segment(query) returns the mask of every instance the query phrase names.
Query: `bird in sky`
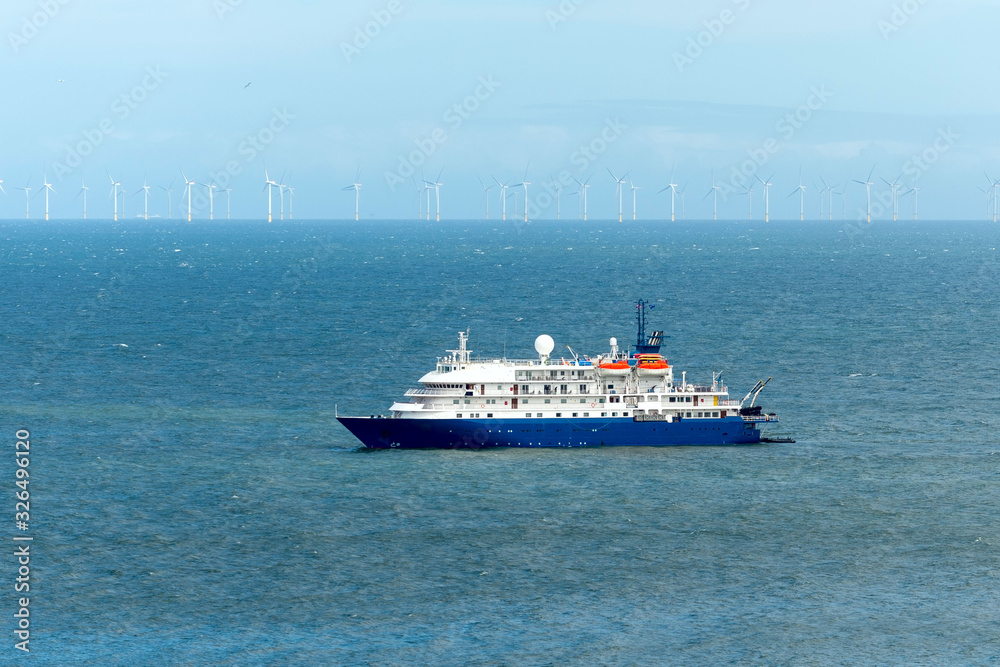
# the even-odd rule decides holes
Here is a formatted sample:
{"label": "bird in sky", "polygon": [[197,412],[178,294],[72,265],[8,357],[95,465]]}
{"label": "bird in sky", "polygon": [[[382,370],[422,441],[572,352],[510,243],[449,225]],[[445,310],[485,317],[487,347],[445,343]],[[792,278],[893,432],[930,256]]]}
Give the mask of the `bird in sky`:
{"label": "bird in sky", "polygon": [[249,82],[244,86],[244,90],[246,90],[252,83],[253,82]]}

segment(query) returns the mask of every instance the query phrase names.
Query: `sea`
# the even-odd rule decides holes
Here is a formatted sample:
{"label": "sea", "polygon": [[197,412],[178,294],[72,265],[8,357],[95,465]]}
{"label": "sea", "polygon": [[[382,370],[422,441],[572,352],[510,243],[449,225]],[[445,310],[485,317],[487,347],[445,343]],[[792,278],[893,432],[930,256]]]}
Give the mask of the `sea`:
{"label": "sea", "polygon": [[[8,221],[0,223],[2,392],[0,403],[0,540],[0,663],[108,665],[746,665],[976,665],[1000,663],[1000,346],[1000,227],[983,222],[539,221],[188,222]],[[633,343],[637,299],[650,301],[649,327],[666,331],[664,353],[690,381],[707,384],[718,371],[738,400],[760,379],[774,378],[758,400],[782,419],[766,433],[797,442],[726,448],[600,448],[575,450],[367,451],[334,418],[385,413],[468,330],[474,355],[531,359],[536,336],[553,336],[556,357],[605,352],[611,338]],[[30,521],[15,524],[17,431],[30,432]],[[30,544],[29,593],[16,593],[17,545]],[[29,597],[30,654],[16,648],[21,597]]]}

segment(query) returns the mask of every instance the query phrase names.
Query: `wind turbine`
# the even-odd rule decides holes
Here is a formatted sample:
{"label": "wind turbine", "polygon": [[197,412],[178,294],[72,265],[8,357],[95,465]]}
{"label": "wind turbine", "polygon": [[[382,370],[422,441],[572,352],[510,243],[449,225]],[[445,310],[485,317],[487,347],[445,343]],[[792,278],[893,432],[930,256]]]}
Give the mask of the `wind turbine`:
{"label": "wind turbine", "polygon": [[[840,196],[842,200],[842,220],[846,220],[846,189],[850,182],[846,182],[842,188],[840,192],[833,192],[830,194],[835,194]],[[832,204],[832,195],[831,197],[831,206]]]}
{"label": "wind turbine", "polygon": [[137,195],[140,191],[144,193],[144,219],[148,221],[148,202],[149,192],[151,188],[146,184],[146,180],[144,177],[144,184],[140,190],[135,193]]}
{"label": "wind turbine", "polygon": [[509,187],[507,183],[501,183],[494,175],[493,178],[495,182],[496,182],[500,189],[500,196],[502,207],[502,220],[505,221],[506,219],[506,197],[507,199],[506,191],[508,187]]}
{"label": "wind turbine", "polygon": [[213,183],[209,184],[201,184],[202,186],[207,188],[210,202],[210,220],[214,220],[214,190],[218,187]]}
{"label": "wind turbine", "polygon": [[876,165],[874,165],[869,175],[865,181],[854,179],[854,181],[865,186],[867,194],[867,220],[869,224],[871,221],[871,186],[875,184],[871,180]]}
{"label": "wind turbine", "polygon": [[557,205],[557,220],[561,220],[561,193],[564,188],[561,183],[557,182],[550,172],[550,178],[553,183],[553,187],[556,191]]}
{"label": "wind turbine", "polygon": [[43,184],[45,196],[45,220],[48,221],[49,219],[49,191],[56,193],[51,183],[48,182],[45,174],[43,170]]}
{"label": "wind turbine", "polygon": [[619,223],[623,222],[623,187],[629,174],[627,173],[620,179],[614,175],[608,167],[608,172],[616,182],[619,205]]}
{"label": "wind turbine", "polygon": [[764,185],[764,194],[765,216],[765,222],[769,222],[769,190],[772,185],[771,179],[773,178],[774,174],[772,174],[766,181],[762,180],[755,174],[755,178]]}
{"label": "wind turbine", "polygon": [[31,192],[30,183],[30,176],[24,188],[16,188],[25,192],[26,198],[26,220],[30,218],[30,190]]}
{"label": "wind turbine", "polygon": [[631,179],[629,179],[629,184],[632,192],[633,204],[633,221],[637,220],[636,192],[643,188],[635,186]]}
{"label": "wind turbine", "polygon": [[194,181],[189,181],[186,177],[182,170],[182,177],[184,180],[187,192],[188,202],[188,213],[187,218],[190,223],[192,219],[192,195],[191,188],[197,183]]}
{"label": "wind turbine", "polygon": [[267,191],[268,195],[268,222],[271,223],[273,219],[272,214],[272,188],[278,185],[276,182],[269,178],[267,170],[265,165],[265,182],[264,187]]}
{"label": "wind turbine", "polygon": [[[1000,189],[1000,181],[994,181],[984,170],[984,174],[988,181],[993,192],[993,222],[996,223],[998,219],[998,210],[997,206],[998,200],[998,189]],[[987,197],[990,195],[987,191]]]}
{"label": "wind turbine", "polygon": [[751,187],[744,186],[744,192],[740,194],[748,197],[748,206],[749,210],[748,215],[748,220],[753,221],[752,212],[752,201],[754,189],[752,186],[753,181],[751,181]]}
{"label": "wind turbine", "polygon": [[803,185],[801,181],[801,170],[800,168],[799,177],[799,184],[797,188],[789,195],[789,198],[793,196],[797,191],[800,195],[800,221],[804,221],[804,202],[805,194],[807,186]]}
{"label": "wind turbine", "polygon": [[[524,220],[526,224],[528,221],[527,202],[528,200],[528,185],[531,185],[531,182],[528,182],[527,179],[528,168],[530,167],[530,163],[526,168],[524,178],[522,182],[513,186],[513,187],[517,187],[521,186],[524,190]],[[516,206],[515,211],[516,213]]]}
{"label": "wind turbine", "polygon": [[418,221],[422,219],[423,211],[423,192],[426,187],[422,188],[417,185],[415,178],[411,175],[411,181],[412,181],[416,191],[416,198],[418,205]]}
{"label": "wind turbine", "polygon": [[717,205],[718,193],[721,187],[717,183],[714,178],[714,168],[712,171],[712,186],[709,191],[705,196],[703,200],[714,194],[713,203],[713,220],[718,220],[717,211]]}
{"label": "wind turbine", "polygon": [[898,221],[898,199],[900,186],[898,177],[895,182],[889,183],[886,179],[882,178],[881,180],[889,186],[890,186],[891,190],[893,209],[893,220]]}
{"label": "wind turbine", "polygon": [[165,188],[162,186],[157,186],[162,190],[166,192],[168,196],[168,219],[172,219],[172,186],[174,182],[173,179],[167,188]]}
{"label": "wind turbine", "polygon": [[917,186],[912,186],[910,190],[902,194],[904,196],[912,193],[914,195],[913,208],[913,219],[916,221],[918,218],[918,199],[920,188]]}
{"label": "wind turbine", "polygon": [[227,194],[227,220],[231,219],[230,218],[231,200],[231,195],[232,189],[228,187],[224,189]]}
{"label": "wind turbine", "polygon": [[287,188],[289,195],[289,210],[288,208],[289,216],[289,220],[293,220],[293,208],[294,192],[294,188],[289,184]]}
{"label": "wind turbine", "polygon": [[360,192],[362,185],[360,182],[360,163],[357,169],[355,181],[352,185],[347,186],[342,189],[342,191],[346,191],[355,190],[356,200],[355,220],[359,221]]}
{"label": "wind turbine", "polygon": [[687,184],[681,189],[680,194],[682,206],[681,217],[682,220],[686,220],[686,211],[685,196]]}
{"label": "wind turbine", "polygon": [[582,194],[583,214],[583,220],[587,222],[588,214],[588,191],[590,186],[589,183],[592,177],[591,175],[584,183],[575,178],[574,179],[580,187],[580,193]]}
{"label": "wind turbine", "polygon": [[[443,167],[434,182],[424,182],[435,190],[436,202],[436,220],[440,222],[440,189],[444,184],[440,180],[441,175],[443,172]],[[428,214],[429,216],[429,209]]]}
{"label": "wind turbine", "polygon": [[81,179],[81,189],[76,197],[74,201],[83,195],[83,219],[86,220],[87,218],[87,194],[89,189]]}
{"label": "wind turbine", "polygon": [[833,192],[834,188],[828,185],[822,177],[820,177],[820,180],[823,184],[824,188],[821,192],[821,213],[820,217],[822,220],[822,209],[823,197],[825,193],[828,197],[829,209],[828,213],[829,215],[829,220],[833,221],[832,220]]}
{"label": "wind turbine", "polygon": [[670,182],[667,186],[656,194],[660,194],[668,190],[671,190],[671,214],[670,216],[671,222],[675,222],[675,203],[678,185],[679,184],[674,183],[674,167],[672,167]]}
{"label": "wind turbine", "polygon": [[493,186],[486,187],[482,179],[477,177],[484,192],[484,195],[486,220],[489,220],[489,192],[492,190]]}
{"label": "wind turbine", "polygon": [[112,194],[114,201],[114,221],[117,221],[118,217],[118,189],[121,185],[121,182],[115,181],[108,172],[109,179],[112,185]]}

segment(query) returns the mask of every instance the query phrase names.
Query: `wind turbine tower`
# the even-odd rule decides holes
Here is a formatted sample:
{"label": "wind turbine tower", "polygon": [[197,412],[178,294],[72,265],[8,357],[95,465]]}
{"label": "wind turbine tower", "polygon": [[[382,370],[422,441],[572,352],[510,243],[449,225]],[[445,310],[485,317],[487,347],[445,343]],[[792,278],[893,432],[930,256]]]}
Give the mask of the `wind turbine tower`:
{"label": "wind turbine tower", "polygon": [[[443,172],[443,167],[434,182],[424,182],[430,187],[434,188],[436,199],[436,220],[440,222],[440,189],[444,184],[440,182],[440,178]],[[429,199],[428,201],[428,218],[429,216]],[[429,189],[428,191],[428,198],[429,196]]]}
{"label": "wind turbine tower", "polygon": [[360,165],[358,165],[355,181],[352,185],[347,186],[343,188],[343,191],[355,190],[356,199],[355,220],[359,221],[360,191],[362,185],[360,182]]}
{"label": "wind turbine tower", "polygon": [[272,188],[278,185],[274,180],[270,179],[265,166],[265,183],[264,187],[267,191],[268,197],[268,214],[267,218],[269,223],[271,223],[273,219],[272,214]]}
{"label": "wind turbine tower", "polygon": [[621,180],[613,174],[609,168],[608,172],[616,182],[617,192],[619,203],[619,207],[618,211],[619,215],[619,222],[623,223],[623,187],[629,174],[627,172]]}
{"label": "wind turbine tower", "polygon": [[116,181],[108,173],[112,186],[112,193],[114,201],[114,213],[113,217],[114,221],[118,221],[118,189],[121,185],[121,183]]}
{"label": "wind turbine tower", "polygon": [[[150,188],[151,187],[146,184],[146,180],[144,178],[144,184],[141,189],[144,194],[144,219],[148,221],[148,200]],[[138,194],[139,190],[135,193]]]}
{"label": "wind turbine tower", "polygon": [[52,184],[47,181],[47,178],[43,171],[43,184],[45,195],[45,220],[48,221],[49,219],[49,191],[55,193]]}
{"label": "wind turbine tower", "polygon": [[765,181],[755,175],[755,177],[764,187],[764,195],[765,217],[765,222],[769,222],[769,189],[773,184],[771,181],[773,174]]}
{"label": "wind turbine tower", "polygon": [[[798,192],[800,195],[800,221],[804,221],[804,202],[805,194],[807,186],[803,185],[801,181],[801,170],[800,168],[799,179],[800,183],[796,189],[789,196],[789,198]],[[821,215],[822,218],[822,212]]]}
{"label": "wind turbine tower", "polygon": [[86,220],[87,218],[87,196],[89,189],[81,179],[81,189],[78,194],[76,198],[79,198],[82,194],[83,198],[83,219]]}
{"label": "wind turbine tower", "polygon": [[854,179],[854,181],[865,186],[867,195],[867,222],[871,223],[871,186],[875,184],[871,180],[876,165],[874,165],[869,175],[865,181]]}
{"label": "wind turbine tower", "polygon": [[192,187],[197,183],[194,181],[190,181],[186,179],[186,175],[182,172],[182,177],[185,183],[187,191],[188,203],[188,212],[187,217],[189,223],[192,219]]}
{"label": "wind turbine tower", "polygon": [[718,211],[717,207],[718,193],[721,187],[717,183],[714,178],[714,168],[712,174],[712,185],[709,191],[703,199],[707,199],[709,195],[714,195],[713,202],[713,220],[718,220]]}
{"label": "wind turbine tower", "polygon": [[637,221],[637,206],[636,195],[638,190],[643,188],[635,186],[631,179],[629,179],[629,184],[632,192],[633,202],[633,221]]}
{"label": "wind turbine tower", "polygon": [[587,222],[588,216],[588,191],[590,186],[589,183],[592,177],[591,175],[584,183],[574,178],[580,187],[580,191],[582,195],[583,213],[583,220]]}

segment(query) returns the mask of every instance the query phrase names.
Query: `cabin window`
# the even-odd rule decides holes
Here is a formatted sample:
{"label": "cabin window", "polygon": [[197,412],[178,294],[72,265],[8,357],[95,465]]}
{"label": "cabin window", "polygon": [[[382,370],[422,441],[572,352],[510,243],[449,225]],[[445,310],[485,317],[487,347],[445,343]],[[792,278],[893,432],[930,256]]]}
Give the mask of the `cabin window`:
{"label": "cabin window", "polygon": [[713,418],[717,418],[719,417],[719,413],[717,412],[713,412],[712,415]]}
{"label": "cabin window", "polygon": [[528,412],[530,413],[526,413],[526,417],[529,418],[533,417],[532,416],[532,413]]}
{"label": "cabin window", "polygon": [[543,414],[541,413],[537,413],[537,418],[542,418],[543,416]]}
{"label": "cabin window", "polygon": [[602,412],[601,415],[603,417],[607,417],[607,412]]}
{"label": "cabin window", "polygon": [[561,399],[561,403],[564,404],[566,404],[568,402],[567,399]]}
{"label": "cabin window", "polygon": [[584,415],[584,417],[588,417],[591,415],[587,412],[583,413]]}
{"label": "cabin window", "polygon": [[630,416],[629,415],[629,413],[627,411],[622,413],[624,417]]}
{"label": "cabin window", "polygon": [[556,413],[556,417],[559,418],[563,417],[562,416],[562,413]]}
{"label": "cabin window", "polygon": [[493,418],[493,414],[492,413],[488,413],[487,416],[487,418]]}
{"label": "cabin window", "polygon": [[453,404],[460,404],[460,400],[456,399],[454,401],[453,399]]}
{"label": "cabin window", "polygon": [[544,399],[544,403],[546,404],[550,404],[551,403],[551,399]]}
{"label": "cabin window", "polygon": [[464,418],[463,417],[462,413],[458,413],[457,416],[458,419]]}

